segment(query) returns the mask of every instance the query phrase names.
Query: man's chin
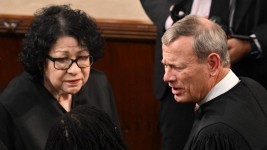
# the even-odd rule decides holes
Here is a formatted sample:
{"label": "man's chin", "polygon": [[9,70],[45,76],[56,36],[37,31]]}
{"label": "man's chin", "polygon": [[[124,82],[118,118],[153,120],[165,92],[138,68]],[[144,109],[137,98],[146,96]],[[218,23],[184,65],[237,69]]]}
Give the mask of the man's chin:
{"label": "man's chin", "polygon": [[188,103],[188,100],[183,96],[174,95],[174,98],[176,102],[181,103]]}

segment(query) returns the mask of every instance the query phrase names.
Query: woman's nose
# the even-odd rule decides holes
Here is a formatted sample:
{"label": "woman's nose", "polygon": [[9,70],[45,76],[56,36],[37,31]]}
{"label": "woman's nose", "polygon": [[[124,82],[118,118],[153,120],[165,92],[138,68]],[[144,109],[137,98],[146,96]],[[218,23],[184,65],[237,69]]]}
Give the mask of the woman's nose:
{"label": "woman's nose", "polygon": [[73,73],[74,74],[81,71],[81,69],[77,64],[75,61],[73,64],[72,62],[72,65],[70,67],[67,71],[69,73]]}

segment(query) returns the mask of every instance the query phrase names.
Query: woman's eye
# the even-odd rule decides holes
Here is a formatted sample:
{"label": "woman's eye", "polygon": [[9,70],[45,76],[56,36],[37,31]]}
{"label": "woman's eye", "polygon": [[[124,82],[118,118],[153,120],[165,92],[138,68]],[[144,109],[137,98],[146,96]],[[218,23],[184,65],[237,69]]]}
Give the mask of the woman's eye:
{"label": "woman's eye", "polygon": [[90,57],[88,56],[80,56],[79,59],[82,60],[86,60]]}
{"label": "woman's eye", "polygon": [[70,61],[69,60],[69,58],[57,58],[56,61],[62,63]]}

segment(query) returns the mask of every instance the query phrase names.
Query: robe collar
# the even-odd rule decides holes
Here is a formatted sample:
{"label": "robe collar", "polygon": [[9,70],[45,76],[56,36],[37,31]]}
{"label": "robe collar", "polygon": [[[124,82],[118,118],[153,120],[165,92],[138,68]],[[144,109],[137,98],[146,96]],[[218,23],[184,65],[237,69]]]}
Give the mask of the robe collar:
{"label": "robe collar", "polygon": [[232,70],[230,70],[226,76],[219,82],[213,87],[203,100],[196,104],[198,105],[197,107],[202,105],[203,104],[208,102],[221,95],[225,93],[231,89],[239,82],[240,82],[239,78],[234,74]]}

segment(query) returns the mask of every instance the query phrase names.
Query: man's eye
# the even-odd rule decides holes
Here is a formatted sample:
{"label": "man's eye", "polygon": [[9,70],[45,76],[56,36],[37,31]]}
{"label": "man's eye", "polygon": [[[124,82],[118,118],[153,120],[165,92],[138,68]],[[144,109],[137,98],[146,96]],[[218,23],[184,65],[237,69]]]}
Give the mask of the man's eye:
{"label": "man's eye", "polygon": [[164,67],[169,67],[171,69],[178,71],[180,71],[184,69],[185,68],[181,66],[169,65]]}
{"label": "man's eye", "polygon": [[172,66],[172,68],[178,71],[182,71],[184,68],[185,67],[177,66]]}

